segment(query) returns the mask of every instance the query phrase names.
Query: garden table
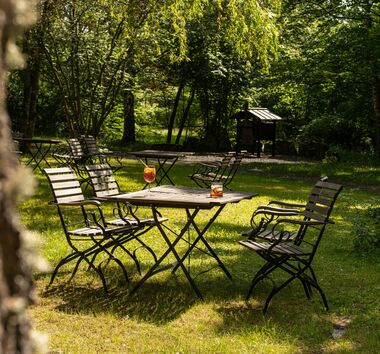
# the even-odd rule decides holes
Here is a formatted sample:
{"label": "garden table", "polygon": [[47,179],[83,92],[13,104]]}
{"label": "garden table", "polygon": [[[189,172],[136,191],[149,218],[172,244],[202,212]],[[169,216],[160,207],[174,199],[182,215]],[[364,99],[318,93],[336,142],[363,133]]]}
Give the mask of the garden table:
{"label": "garden table", "polygon": [[[166,179],[170,184],[174,186],[175,184],[169,175],[170,170],[171,170],[179,158],[185,157],[187,155],[182,152],[167,151],[155,150],[142,150],[144,151],[130,152],[130,154],[140,159],[144,159],[145,163],[148,164],[150,163],[148,162],[154,160],[158,165],[157,172],[157,176],[155,182],[157,186],[161,185]],[[148,182],[143,188],[144,190],[148,186]]]}
{"label": "garden table", "polygon": [[25,145],[29,154],[31,156],[29,160],[26,165],[34,164],[33,172],[37,167],[42,173],[41,163],[44,162],[49,168],[50,165],[46,158],[51,149],[53,145],[60,144],[61,142],[60,140],[50,139],[28,138],[13,138],[13,140],[17,141],[21,144]]}
{"label": "garden table", "polygon": [[[252,198],[258,194],[227,191],[222,197],[210,198],[208,189],[177,186],[159,186],[148,190],[144,190],[107,197],[108,201],[128,202],[133,205],[151,207],[155,221],[160,232],[167,245],[167,249],[157,261],[147,272],[131,291],[131,294],[138,290],[145,282],[147,279],[161,271],[171,269],[173,273],[180,268],[198,297],[202,299],[202,295],[190,273],[190,269],[185,268],[184,261],[189,258],[194,248],[201,251],[214,259],[219,267],[223,270],[227,277],[231,279],[231,275],[216,253],[206,239],[204,235],[227,204],[235,203]],[[187,221],[182,225],[179,234],[166,225],[164,227],[158,220],[161,214],[158,209],[163,207],[168,208],[176,208],[185,210],[187,217]],[[196,216],[203,210],[210,210],[214,209],[213,215],[203,228],[197,225]],[[180,256],[177,245],[180,240],[185,240],[188,244],[187,250]],[[159,267],[169,255],[173,255],[176,260],[174,263],[164,266]],[[183,238],[191,227],[195,231],[196,235],[193,240]],[[170,240],[168,233],[170,232],[175,235],[174,240]]]}

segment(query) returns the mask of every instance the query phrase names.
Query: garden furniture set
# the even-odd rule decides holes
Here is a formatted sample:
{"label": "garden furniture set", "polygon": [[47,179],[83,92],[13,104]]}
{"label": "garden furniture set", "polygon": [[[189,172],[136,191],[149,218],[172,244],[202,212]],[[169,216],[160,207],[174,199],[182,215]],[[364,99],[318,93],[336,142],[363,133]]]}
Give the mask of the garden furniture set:
{"label": "garden furniture set", "polygon": [[[135,157],[144,159],[146,164],[151,159],[157,159],[161,173],[154,188],[130,192],[121,191],[113,173],[112,167],[106,163],[92,163],[94,160],[86,159],[82,168],[65,167],[44,169],[52,190],[54,198],[53,203],[57,208],[68,244],[72,248],[72,253],[60,260],[52,274],[49,286],[53,283],[59,269],[67,263],[76,262],[70,280],[74,277],[82,262],[95,271],[101,279],[105,293],[109,293],[103,271],[109,262],[113,261],[121,268],[126,280],[130,281],[122,260],[118,256],[118,251],[127,254],[141,275],[141,270],[137,254],[138,248],[143,248],[151,254],[153,262],[149,269],[131,289],[130,294],[134,293],[150,278],[163,270],[182,271],[198,298],[203,299],[201,292],[195,282],[196,275],[191,274],[190,257],[195,250],[200,251],[209,256],[228,278],[232,276],[207,239],[207,232],[227,205],[254,198],[258,194],[230,191],[229,186],[246,153],[228,153],[219,161],[197,166],[190,178],[204,188],[176,186],[168,174],[181,155],[175,152],[150,151],[132,153]],[[288,274],[288,278],[277,287],[273,287],[266,300],[263,310],[265,314],[272,297],[297,278],[301,283],[308,299],[312,297],[312,288],[318,291],[327,310],[327,299],[317,279],[312,263],[327,225],[332,224],[330,216],[342,186],[328,181],[326,177],[316,182],[306,204],[295,204],[272,200],[268,205],[260,205],[251,215],[251,229],[243,233],[244,239],[238,243],[258,255],[266,262],[254,275],[246,297],[247,301],[253,290],[260,281],[269,277],[279,269]],[[167,247],[159,256],[142,237],[153,229],[161,236]],[[183,210],[186,217],[185,222],[175,221],[179,226],[179,231],[175,230],[162,212],[168,207]],[[210,184],[215,180],[227,187],[222,196],[214,198],[210,197]],[[68,224],[64,215],[66,209],[77,208],[77,216],[81,218],[79,224]],[[81,182],[85,181],[92,187],[93,197],[87,200],[82,193]],[[200,226],[197,217],[207,210],[212,211],[212,215],[206,225]],[[152,217],[138,218],[138,207],[150,208]],[[109,221],[104,212],[104,205],[113,205],[113,216]],[[63,163],[68,165],[74,161],[74,167],[79,164],[73,157]],[[136,241],[139,247],[130,250],[131,241]],[[170,256],[175,261],[169,264],[163,264]],[[182,242],[186,242],[188,248],[178,247]],[[161,185],[166,179],[171,185]],[[194,237],[190,237],[190,230],[194,233]],[[209,178],[198,179],[202,175]]]}

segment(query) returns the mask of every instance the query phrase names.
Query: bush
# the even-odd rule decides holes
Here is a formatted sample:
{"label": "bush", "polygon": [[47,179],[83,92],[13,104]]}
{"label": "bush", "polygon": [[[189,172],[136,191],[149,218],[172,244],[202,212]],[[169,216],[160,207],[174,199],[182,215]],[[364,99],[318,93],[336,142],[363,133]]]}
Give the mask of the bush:
{"label": "bush", "polygon": [[361,210],[356,213],[353,220],[353,227],[352,231],[354,236],[354,245],[357,251],[362,252],[368,252],[375,249],[380,250],[380,207],[372,205],[365,209],[366,210]]}

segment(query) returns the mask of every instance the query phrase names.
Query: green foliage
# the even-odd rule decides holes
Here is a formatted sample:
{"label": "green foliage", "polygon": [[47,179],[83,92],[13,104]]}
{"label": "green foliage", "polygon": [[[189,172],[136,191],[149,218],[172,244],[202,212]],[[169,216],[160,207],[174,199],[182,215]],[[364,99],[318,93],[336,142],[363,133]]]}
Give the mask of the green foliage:
{"label": "green foliage", "polygon": [[368,204],[360,209],[358,209],[353,218],[352,225],[352,232],[354,239],[354,243],[355,249],[359,252],[369,252],[380,251],[380,207],[377,200],[377,204]]}

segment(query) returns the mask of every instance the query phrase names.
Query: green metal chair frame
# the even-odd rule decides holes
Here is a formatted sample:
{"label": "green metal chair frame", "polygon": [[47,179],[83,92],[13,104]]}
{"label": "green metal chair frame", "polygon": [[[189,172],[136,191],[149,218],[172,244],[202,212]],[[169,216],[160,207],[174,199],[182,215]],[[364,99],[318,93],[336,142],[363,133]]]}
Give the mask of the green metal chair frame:
{"label": "green metal chair frame", "polygon": [[[248,240],[238,241],[241,245],[255,252],[267,262],[259,269],[253,278],[246,298],[247,302],[256,285],[262,280],[269,277],[273,272],[279,269],[287,273],[290,277],[279,286],[274,286],[267,298],[263,310],[264,314],[267,310],[271,299],[281,290],[294,280],[297,279],[302,283],[306,296],[310,299],[312,295],[312,288],[316,289],[319,293],[327,311],[328,305],[326,297],[318,281],[312,266],[312,262],[316,253],[327,225],[334,223],[329,219],[336,200],[343,187],[338,184],[330,183],[325,180],[319,180],[314,187],[303,210],[289,208],[290,203],[279,203],[286,208],[278,208],[270,206],[260,206],[253,214],[251,219],[252,229],[242,235],[248,236]],[[260,218],[258,223],[252,220]]]}

